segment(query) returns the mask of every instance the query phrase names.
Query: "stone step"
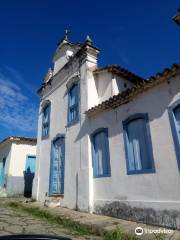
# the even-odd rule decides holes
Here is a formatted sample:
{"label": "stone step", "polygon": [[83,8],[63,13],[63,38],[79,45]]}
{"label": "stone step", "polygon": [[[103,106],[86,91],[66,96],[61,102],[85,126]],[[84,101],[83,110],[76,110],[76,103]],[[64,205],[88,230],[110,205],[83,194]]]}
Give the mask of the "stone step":
{"label": "stone step", "polygon": [[54,196],[46,197],[46,198],[44,202],[44,206],[51,208],[60,207],[61,205],[61,203],[63,199],[63,194],[62,196],[60,195],[56,195],[58,196]]}
{"label": "stone step", "polygon": [[0,197],[7,197],[6,189],[1,187],[0,190]]}

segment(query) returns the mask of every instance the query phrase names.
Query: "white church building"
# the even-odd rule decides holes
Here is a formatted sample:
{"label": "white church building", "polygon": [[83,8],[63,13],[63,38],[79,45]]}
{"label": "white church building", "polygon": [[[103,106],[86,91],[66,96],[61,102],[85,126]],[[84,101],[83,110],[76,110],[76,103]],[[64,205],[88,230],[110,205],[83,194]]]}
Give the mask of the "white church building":
{"label": "white church building", "polygon": [[116,65],[99,68],[97,64],[99,49],[93,45],[89,36],[83,44],[71,43],[66,36],[58,45],[53,58],[53,68],[49,70],[38,93],[40,97],[38,128],[36,169],[33,187],[33,197],[39,201],[44,201],[48,198],[55,197],[60,200],[61,206],[79,210],[85,211],[148,223],[171,227],[180,229],[180,64],[176,64],[151,78],[144,79]]}

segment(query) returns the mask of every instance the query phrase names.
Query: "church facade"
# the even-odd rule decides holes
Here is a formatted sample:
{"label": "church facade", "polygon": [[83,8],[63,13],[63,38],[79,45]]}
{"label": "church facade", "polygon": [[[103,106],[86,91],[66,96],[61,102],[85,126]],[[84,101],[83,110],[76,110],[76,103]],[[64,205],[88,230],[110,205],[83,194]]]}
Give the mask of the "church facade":
{"label": "church facade", "polygon": [[154,224],[180,229],[180,110],[180,64],[175,64],[169,68],[149,79],[144,79],[116,65],[99,68],[97,64],[98,55],[100,50],[94,46],[89,36],[83,44],[71,43],[66,36],[59,44],[53,58],[53,68],[49,70],[39,91],[40,101],[38,128],[36,171],[33,186],[33,197],[39,201],[44,201],[49,198],[58,198],[62,206],[74,209]]}

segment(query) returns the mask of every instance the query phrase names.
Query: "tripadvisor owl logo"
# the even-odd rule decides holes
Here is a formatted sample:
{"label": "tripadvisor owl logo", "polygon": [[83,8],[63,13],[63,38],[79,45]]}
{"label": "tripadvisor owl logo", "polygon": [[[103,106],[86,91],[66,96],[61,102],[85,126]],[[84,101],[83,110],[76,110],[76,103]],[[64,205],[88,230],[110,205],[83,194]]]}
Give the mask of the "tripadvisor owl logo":
{"label": "tripadvisor owl logo", "polygon": [[136,227],[135,232],[136,235],[142,235],[143,233],[143,228],[141,227]]}

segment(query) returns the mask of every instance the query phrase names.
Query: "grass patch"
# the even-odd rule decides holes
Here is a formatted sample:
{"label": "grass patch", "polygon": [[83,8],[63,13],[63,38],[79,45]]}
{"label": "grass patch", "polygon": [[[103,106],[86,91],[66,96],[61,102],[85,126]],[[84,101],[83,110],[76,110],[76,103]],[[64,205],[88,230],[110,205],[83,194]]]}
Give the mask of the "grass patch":
{"label": "grass patch", "polygon": [[95,234],[90,228],[77,222],[71,220],[71,219],[63,217],[59,215],[54,215],[48,212],[47,210],[38,208],[39,207],[32,207],[26,206],[23,204],[16,202],[11,202],[7,203],[8,206],[18,211],[22,211],[27,213],[31,215],[40,219],[46,220],[51,223],[54,224],[58,224],[65,228],[70,230],[73,233],[71,234],[82,235],[88,235]]}
{"label": "grass patch", "polygon": [[[122,231],[121,229],[117,228],[117,229],[106,233],[104,236],[104,239],[107,240],[139,240],[141,239],[135,236],[130,235]],[[163,240],[167,239],[164,234],[154,234],[152,238],[152,240]],[[144,235],[144,239],[146,239],[145,237]],[[169,240],[171,239],[170,237]]]}
{"label": "grass patch", "polygon": [[122,232],[119,228],[115,230],[110,232],[107,232],[104,237],[105,240],[137,240],[140,239],[134,236],[132,236],[128,234],[123,232]]}

